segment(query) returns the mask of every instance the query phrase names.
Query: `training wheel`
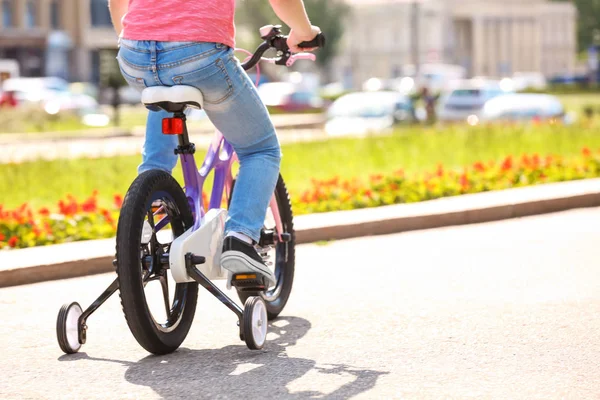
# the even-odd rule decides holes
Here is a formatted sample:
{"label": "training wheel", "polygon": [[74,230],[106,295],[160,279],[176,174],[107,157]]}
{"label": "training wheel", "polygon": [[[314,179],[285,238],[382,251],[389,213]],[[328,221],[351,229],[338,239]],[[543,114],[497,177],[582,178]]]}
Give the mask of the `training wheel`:
{"label": "training wheel", "polygon": [[83,312],[81,306],[76,302],[68,304],[64,304],[61,308],[58,314],[56,331],[57,329],[57,336],[59,345],[62,351],[68,354],[72,354],[78,352],[81,347],[81,343],[79,341],[79,328],[78,330],[79,318]]}
{"label": "training wheel", "polygon": [[268,319],[267,318],[267,311],[265,302],[261,297],[251,296],[245,302],[243,317],[243,336],[248,348],[252,350],[258,350],[262,349],[266,340]]}

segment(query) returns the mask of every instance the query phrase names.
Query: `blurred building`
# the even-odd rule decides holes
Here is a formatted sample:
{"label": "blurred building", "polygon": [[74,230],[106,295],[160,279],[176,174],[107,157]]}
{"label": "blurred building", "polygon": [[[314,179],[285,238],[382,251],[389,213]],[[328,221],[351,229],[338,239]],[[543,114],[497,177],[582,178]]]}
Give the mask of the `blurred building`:
{"label": "blurred building", "polygon": [[46,74],[60,76],[73,81],[99,81],[99,51],[106,48],[116,49],[116,36],[113,30],[107,5],[107,0],[1,0],[0,16],[0,59],[14,59],[19,62],[21,76],[42,76]]}
{"label": "blurred building", "polygon": [[577,10],[571,2],[559,3],[547,0],[347,0],[351,9],[342,48],[333,69],[334,77],[356,87],[370,77],[391,78],[402,76],[408,64],[441,63],[461,65],[467,69],[470,76],[508,77],[515,72],[541,72],[547,76],[574,71],[577,51],[576,32]]}

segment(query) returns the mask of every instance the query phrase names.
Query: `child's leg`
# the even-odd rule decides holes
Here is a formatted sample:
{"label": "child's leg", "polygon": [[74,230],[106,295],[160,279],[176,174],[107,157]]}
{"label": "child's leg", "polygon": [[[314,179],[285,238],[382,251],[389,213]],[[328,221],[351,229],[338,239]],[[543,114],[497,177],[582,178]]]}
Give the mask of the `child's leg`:
{"label": "child's leg", "polygon": [[271,121],[267,110],[261,100],[255,87],[232,54],[228,52],[224,60],[224,67],[233,89],[229,97],[218,104],[205,103],[205,110],[211,120],[233,146],[240,161],[240,167],[229,211],[229,215],[225,230],[245,234],[258,243],[266,212],[278,179],[281,157],[281,151],[274,127]]}
{"label": "child's leg", "polygon": [[178,144],[178,140],[176,135],[166,135],[162,133],[162,119],[171,117],[171,114],[161,109],[161,111],[150,111],[147,120],[146,133],[145,140],[142,151],[142,162],[138,168],[138,174],[153,169],[161,169],[171,174],[177,163],[177,156],[173,153]]}

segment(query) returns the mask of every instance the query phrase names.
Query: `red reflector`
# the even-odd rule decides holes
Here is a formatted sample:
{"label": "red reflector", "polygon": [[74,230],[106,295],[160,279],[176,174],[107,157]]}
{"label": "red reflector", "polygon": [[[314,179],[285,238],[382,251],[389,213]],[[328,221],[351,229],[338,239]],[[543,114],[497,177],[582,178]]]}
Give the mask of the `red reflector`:
{"label": "red reflector", "polygon": [[184,130],[184,123],[183,119],[177,118],[164,118],[162,121],[162,130],[163,134],[176,135],[183,134]]}

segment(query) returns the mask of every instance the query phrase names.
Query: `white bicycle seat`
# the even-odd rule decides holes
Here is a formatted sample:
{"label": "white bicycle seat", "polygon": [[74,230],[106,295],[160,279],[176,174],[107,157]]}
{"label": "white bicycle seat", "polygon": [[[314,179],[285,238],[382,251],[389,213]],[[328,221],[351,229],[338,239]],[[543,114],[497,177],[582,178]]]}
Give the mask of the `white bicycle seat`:
{"label": "white bicycle seat", "polygon": [[162,109],[171,112],[178,112],[182,111],[187,107],[199,109],[203,108],[203,96],[200,90],[192,86],[180,85],[170,87],[162,86],[149,87],[143,90],[142,95],[142,103],[148,108],[152,110]]}

